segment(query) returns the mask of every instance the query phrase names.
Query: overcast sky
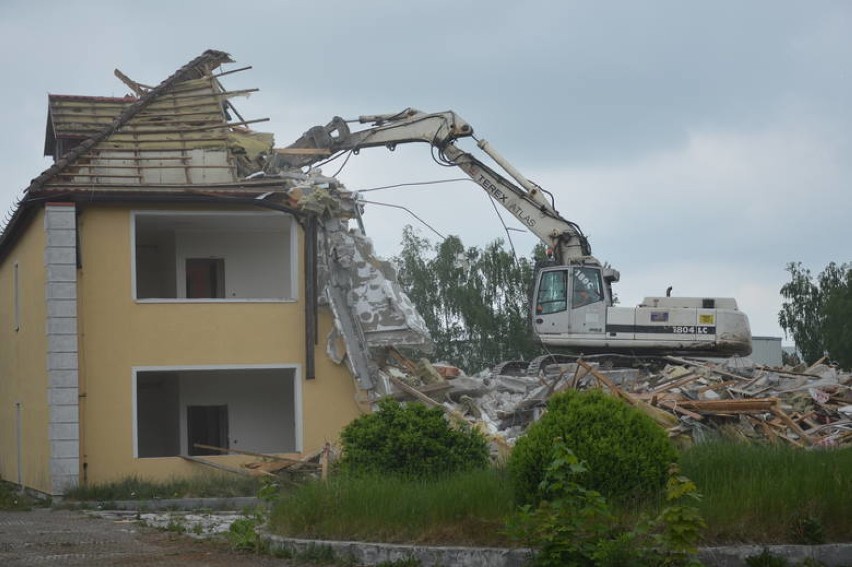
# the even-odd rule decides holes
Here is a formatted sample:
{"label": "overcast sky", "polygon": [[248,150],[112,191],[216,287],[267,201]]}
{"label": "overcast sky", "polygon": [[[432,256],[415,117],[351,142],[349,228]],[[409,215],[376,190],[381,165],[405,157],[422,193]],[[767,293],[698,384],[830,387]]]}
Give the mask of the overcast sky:
{"label": "overcast sky", "polygon": [[[140,83],[155,85],[207,48],[229,52],[236,61],[228,69],[250,65],[254,68],[222,79],[228,89],[259,87],[261,92],[233,101],[245,119],[271,118],[256,129],[274,132],[278,146],[285,146],[311,126],[332,118],[394,112],[410,106],[426,111],[455,110],[528,177],[553,193],[561,215],[578,223],[590,237],[595,255],[622,271],[617,291],[623,305],[632,305],[673,285],[674,295],[733,296],[748,315],[755,335],[783,336],[777,322],[786,262],[800,261],[817,273],[830,261],[852,261],[852,160],[852,2],[728,1],[575,2],[339,0],[285,2],[35,1],[0,0],[0,59],[3,69],[0,114],[6,134],[0,138],[0,208],[10,208],[32,178],[50,165],[42,155],[48,93],[121,96],[129,90],[112,75],[116,67]],[[368,199],[408,207],[442,234],[458,234],[465,244],[480,246],[506,235],[485,193],[468,181],[370,192]],[[366,150],[346,163],[338,176],[351,190],[459,177],[461,173],[435,164],[426,145],[409,145],[390,153],[383,149]],[[420,223],[400,210],[368,205],[365,222],[379,254],[392,257],[398,250],[403,225]],[[528,255],[536,238],[512,232],[518,252]],[[337,161],[323,171],[337,173]],[[424,226],[422,235],[438,239]]]}

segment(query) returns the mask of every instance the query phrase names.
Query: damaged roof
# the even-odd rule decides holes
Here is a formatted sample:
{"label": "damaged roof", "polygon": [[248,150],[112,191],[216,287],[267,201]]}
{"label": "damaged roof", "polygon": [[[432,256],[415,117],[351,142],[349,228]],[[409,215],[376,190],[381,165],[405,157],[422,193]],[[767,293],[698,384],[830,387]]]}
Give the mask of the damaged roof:
{"label": "damaged roof", "polygon": [[45,155],[53,155],[55,163],[32,182],[27,192],[49,191],[54,188],[66,190],[81,186],[126,187],[233,183],[262,168],[261,157],[271,151],[274,142],[271,134],[250,131],[246,125],[267,120],[233,121],[232,113],[238,116],[228,99],[257,90],[226,91],[212,71],[233,60],[224,52],[209,50],[172,74],[157,87],[145,88],[116,72],[138,94],[120,98],[50,95],[45,142]]}
{"label": "damaged roof", "polygon": [[370,351],[391,344],[428,350],[431,343],[425,324],[401,289],[390,266],[374,257],[369,239],[349,231],[348,220],[359,213],[357,199],[334,178],[324,177],[316,167],[307,172],[281,164],[273,157],[288,152],[304,153],[306,149],[275,149],[272,134],[252,131],[248,126],[268,119],[245,120],[230,102],[233,97],[246,95],[258,89],[227,91],[219,81],[219,77],[249,68],[213,73],[224,64],[234,62],[225,51],[208,50],[179,69],[154,88],[133,81],[116,69],[115,73],[135,94],[120,97],[49,95],[44,154],[54,157],[54,164],[31,182],[0,235],[0,260],[11,248],[12,244],[44,201],[135,201],[152,198],[164,202],[185,201],[259,206],[289,213],[305,226],[305,241],[314,240],[313,253],[319,264],[310,277],[308,303],[329,305],[335,316],[335,333],[328,337],[329,355],[340,362],[344,357],[360,387],[378,396],[388,392],[388,386],[379,379]]}
{"label": "damaged roof", "polygon": [[136,94],[120,97],[49,95],[44,153],[54,157],[54,163],[27,186],[0,234],[0,257],[26,223],[31,206],[46,200],[93,200],[117,194],[132,195],[148,194],[197,196],[200,189],[209,195],[218,193],[251,198],[266,192],[284,193],[291,185],[281,179],[247,178],[264,170],[268,155],[274,154],[272,133],[253,132],[246,126],[269,119],[244,120],[230,102],[231,98],[258,90],[227,91],[218,80],[220,76],[244,69],[215,73],[223,64],[233,62],[228,53],[208,49],[154,87],[147,87],[129,79],[116,69],[115,74]]}

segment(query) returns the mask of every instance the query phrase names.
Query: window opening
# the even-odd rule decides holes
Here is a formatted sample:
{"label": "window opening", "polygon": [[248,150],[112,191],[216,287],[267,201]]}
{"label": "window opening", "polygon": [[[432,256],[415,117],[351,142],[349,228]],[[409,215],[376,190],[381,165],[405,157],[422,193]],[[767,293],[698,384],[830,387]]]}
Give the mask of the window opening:
{"label": "window opening", "polygon": [[574,268],[573,277],[572,308],[578,308],[598,302],[603,300],[603,296],[600,273],[599,269],[586,267]]}
{"label": "window opening", "polygon": [[536,309],[537,314],[543,315],[567,310],[567,272],[564,270],[542,272],[539,288]]}
{"label": "window opening", "polygon": [[297,267],[295,223],[290,215],[276,213],[139,211],[132,214],[134,239],[134,298],[141,300],[176,300],[189,301],[232,300],[270,300],[283,301],[295,299]]}
{"label": "window opening", "polygon": [[135,420],[136,455],[140,458],[174,457],[181,455],[213,455],[221,452],[193,447],[196,443],[217,447],[238,449],[261,453],[283,453],[301,451],[299,389],[295,367],[257,368],[142,370],[136,371]]}

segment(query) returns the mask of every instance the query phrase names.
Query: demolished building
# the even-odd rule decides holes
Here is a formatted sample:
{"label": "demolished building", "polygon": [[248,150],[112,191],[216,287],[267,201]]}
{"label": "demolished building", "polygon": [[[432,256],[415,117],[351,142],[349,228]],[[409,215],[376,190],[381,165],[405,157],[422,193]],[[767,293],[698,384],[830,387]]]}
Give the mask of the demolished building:
{"label": "demolished building", "polygon": [[[397,283],[392,268],[374,256],[369,238],[349,225],[361,214],[358,200],[340,182],[317,169],[279,168],[281,154],[324,151],[300,147],[276,148],[272,135],[250,128],[266,119],[243,119],[232,101],[256,89],[228,91],[223,85],[231,60],[226,53],[208,50],[153,88],[115,72],[133,94],[122,97],[49,95],[44,153],[55,162],[27,187],[0,236],[0,320],[0,478],[57,496],[75,484],[116,480],[131,475],[150,480],[195,473],[202,464],[230,470],[278,470],[317,454],[348,423],[384,396],[418,400],[483,429],[499,448],[506,448],[545,411],[548,398],[566,388],[602,387],[651,415],[675,437],[696,438],[729,425],[742,435],[806,446],[852,444],[852,382],[849,375],[818,369],[730,368],[681,359],[615,371],[586,358],[567,364],[502,365],[471,378],[458,369],[410,360],[396,349],[428,352],[431,344],[424,322]],[[263,454],[277,459],[274,468],[248,462]]]}
{"label": "demolished building", "polygon": [[378,372],[374,352],[389,344],[428,350],[430,343],[424,323],[400,289],[389,266],[373,257],[370,241],[347,225],[359,212],[355,198],[338,181],[317,171],[276,171],[273,135],[249,128],[266,119],[244,119],[232,101],[257,89],[229,91],[222,84],[228,74],[246,69],[224,70],[232,61],[226,52],[208,50],[152,88],[115,72],[132,93],[122,97],[49,95],[45,151],[55,162],[29,184],[0,237],[0,310],[0,475],[5,479],[55,496],[82,482],[104,482],[131,475],[153,480],[195,472],[200,462],[233,469],[254,453],[284,455],[296,459],[316,452],[376,399],[389,393],[389,382]]}

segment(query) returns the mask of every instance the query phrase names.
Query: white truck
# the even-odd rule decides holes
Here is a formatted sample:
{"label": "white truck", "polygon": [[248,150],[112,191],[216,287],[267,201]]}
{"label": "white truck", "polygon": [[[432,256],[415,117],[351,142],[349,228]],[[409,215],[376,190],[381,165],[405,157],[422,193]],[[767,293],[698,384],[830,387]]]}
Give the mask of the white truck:
{"label": "white truck", "polygon": [[[636,307],[613,306],[612,284],[619,281],[619,272],[592,257],[590,244],[578,225],[562,217],[556,209],[552,195],[522,175],[487,142],[476,138],[470,125],[453,112],[425,113],[410,108],[395,114],[362,116],[351,122],[335,116],[329,124],[311,128],[274,159],[277,168],[300,168],[312,165],[338,153],[382,146],[392,149],[400,143],[423,142],[433,145],[439,161],[459,168],[547,245],[551,261],[537,271],[530,313],[533,331],[543,345],[583,353],[595,352],[637,354],[687,353],[712,356],[747,355],[751,352],[751,334],[747,316],[737,308],[736,299],[715,297],[647,297]],[[516,184],[456,145],[455,140],[469,136]],[[372,125],[354,132],[349,128],[349,122]]]}

